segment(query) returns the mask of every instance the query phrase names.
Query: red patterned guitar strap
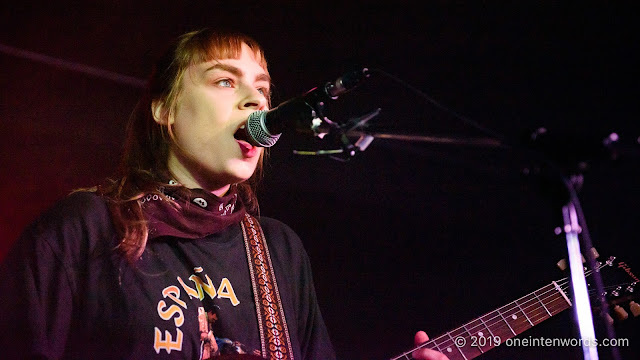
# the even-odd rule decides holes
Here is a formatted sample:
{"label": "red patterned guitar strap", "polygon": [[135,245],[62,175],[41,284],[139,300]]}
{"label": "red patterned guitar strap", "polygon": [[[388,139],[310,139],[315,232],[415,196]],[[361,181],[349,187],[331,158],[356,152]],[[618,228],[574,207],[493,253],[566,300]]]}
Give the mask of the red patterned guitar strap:
{"label": "red patterned guitar strap", "polygon": [[294,360],[288,329],[277,284],[264,234],[257,220],[247,213],[241,223],[250,271],[262,348],[262,357],[272,360],[281,359]]}

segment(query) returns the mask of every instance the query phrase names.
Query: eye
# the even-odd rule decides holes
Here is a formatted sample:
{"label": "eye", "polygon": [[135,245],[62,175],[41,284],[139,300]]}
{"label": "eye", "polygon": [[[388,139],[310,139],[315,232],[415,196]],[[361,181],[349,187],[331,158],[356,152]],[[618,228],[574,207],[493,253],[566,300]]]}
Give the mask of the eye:
{"label": "eye", "polygon": [[262,94],[263,96],[267,97],[269,93],[269,90],[267,88],[259,87],[261,88],[257,88],[258,92]]}
{"label": "eye", "polygon": [[221,79],[217,81],[216,80],[215,84],[221,87],[226,87],[230,88],[233,87],[233,81],[230,79]]}

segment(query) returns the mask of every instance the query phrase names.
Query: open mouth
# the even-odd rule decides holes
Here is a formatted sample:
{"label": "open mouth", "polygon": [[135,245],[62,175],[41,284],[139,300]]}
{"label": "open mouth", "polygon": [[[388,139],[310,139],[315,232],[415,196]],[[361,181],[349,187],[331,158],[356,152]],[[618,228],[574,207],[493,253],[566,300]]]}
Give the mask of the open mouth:
{"label": "open mouth", "polygon": [[234,137],[239,145],[242,151],[246,157],[251,157],[255,156],[259,152],[258,148],[254,145],[250,139],[250,137],[246,128],[246,124],[243,124],[238,128],[234,134]]}
{"label": "open mouth", "polygon": [[245,141],[250,143],[249,138],[246,127],[246,125],[241,125],[234,134],[234,138],[237,140]]}

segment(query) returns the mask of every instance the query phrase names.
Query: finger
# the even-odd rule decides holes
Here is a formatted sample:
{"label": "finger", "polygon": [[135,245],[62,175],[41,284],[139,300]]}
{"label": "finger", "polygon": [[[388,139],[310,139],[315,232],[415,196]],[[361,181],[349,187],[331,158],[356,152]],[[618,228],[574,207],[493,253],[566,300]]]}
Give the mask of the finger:
{"label": "finger", "polygon": [[424,348],[413,352],[412,355],[413,359],[420,360],[448,360],[448,358],[443,354],[434,350]]}
{"label": "finger", "polygon": [[427,334],[423,331],[419,331],[415,334],[414,341],[415,345],[417,346],[422,344],[429,340],[429,338]]}
{"label": "finger", "polygon": [[[412,357],[417,360],[449,360],[446,356],[439,352],[426,348],[421,349],[417,350],[412,353]],[[423,331],[418,331],[415,335],[414,340],[416,347],[428,341],[429,339],[428,335]]]}

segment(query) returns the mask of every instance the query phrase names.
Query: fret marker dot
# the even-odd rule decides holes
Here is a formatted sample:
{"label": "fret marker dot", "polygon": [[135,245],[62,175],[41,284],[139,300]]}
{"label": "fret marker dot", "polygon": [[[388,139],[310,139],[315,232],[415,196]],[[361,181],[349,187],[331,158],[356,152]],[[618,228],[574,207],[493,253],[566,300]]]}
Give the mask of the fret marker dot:
{"label": "fret marker dot", "polygon": [[513,320],[517,319],[517,315],[513,314],[512,317],[512,319],[515,319]]}
{"label": "fret marker dot", "polygon": [[481,337],[483,337],[483,332],[478,332],[478,336]]}
{"label": "fret marker dot", "polygon": [[447,350],[447,352],[451,353],[452,351],[452,349],[450,348],[445,349]]}

